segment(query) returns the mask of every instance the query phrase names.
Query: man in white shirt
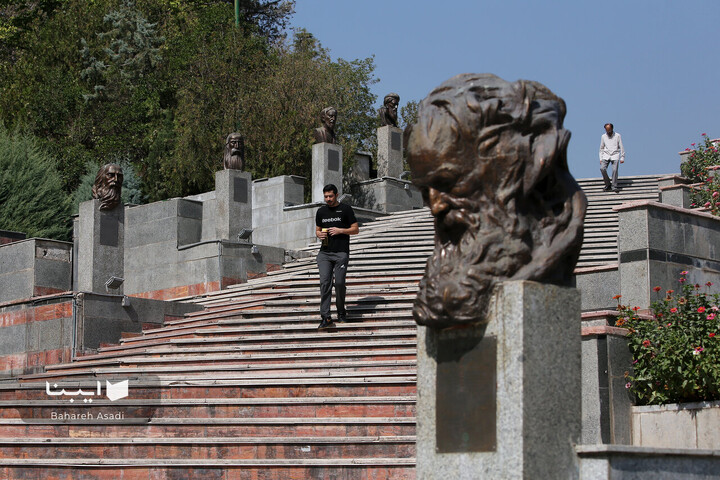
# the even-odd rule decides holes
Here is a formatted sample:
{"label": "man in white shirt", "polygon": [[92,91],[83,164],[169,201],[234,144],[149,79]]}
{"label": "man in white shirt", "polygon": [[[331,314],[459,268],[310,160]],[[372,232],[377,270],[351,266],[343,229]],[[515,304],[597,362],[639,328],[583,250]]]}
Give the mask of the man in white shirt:
{"label": "man in white shirt", "polygon": [[[609,123],[604,125],[606,133],[601,136],[601,141],[599,155],[601,168],[600,169],[605,185],[604,190],[618,192],[618,163],[624,163],[625,157],[625,152],[622,142],[621,135],[613,130],[613,124]],[[608,177],[607,168],[611,162],[613,165],[612,180]]]}

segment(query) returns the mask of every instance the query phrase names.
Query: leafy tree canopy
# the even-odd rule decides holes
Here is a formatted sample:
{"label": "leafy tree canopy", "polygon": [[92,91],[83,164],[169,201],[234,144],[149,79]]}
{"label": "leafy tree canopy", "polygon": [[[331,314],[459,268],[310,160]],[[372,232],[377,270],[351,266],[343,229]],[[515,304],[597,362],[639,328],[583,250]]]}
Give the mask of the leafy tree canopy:
{"label": "leafy tree canopy", "polygon": [[375,80],[373,58],[334,61],[311,33],[299,29],[289,40],[283,36],[295,2],[283,0],[240,0],[241,24],[236,28],[232,0],[59,0],[32,3],[42,10],[42,19],[32,19],[19,1],[3,0],[4,25],[16,26],[11,49],[0,53],[0,122],[38,137],[55,159],[66,192],[76,191],[88,167],[123,158],[134,166],[141,180],[143,196],[151,201],[203,192],[214,188],[214,172],[221,168],[225,135],[238,130],[246,139],[246,167],[256,178],[285,174],[311,176],[312,130],[319,125],[320,109],[332,105],[339,111],[337,133],[349,161],[355,149],[370,149],[375,127],[375,96],[369,91]]}

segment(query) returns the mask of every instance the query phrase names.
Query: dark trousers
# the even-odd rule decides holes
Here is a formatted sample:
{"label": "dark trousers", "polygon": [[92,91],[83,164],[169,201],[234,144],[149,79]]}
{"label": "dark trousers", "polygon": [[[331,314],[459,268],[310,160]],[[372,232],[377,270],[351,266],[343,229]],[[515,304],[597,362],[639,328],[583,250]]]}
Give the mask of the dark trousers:
{"label": "dark trousers", "polygon": [[316,258],[320,276],[321,303],[320,308],[320,313],[322,318],[329,318],[333,283],[335,288],[336,304],[337,314],[343,316],[346,314],[345,305],[346,285],[345,281],[349,258],[349,254],[345,252],[328,252],[320,251]]}

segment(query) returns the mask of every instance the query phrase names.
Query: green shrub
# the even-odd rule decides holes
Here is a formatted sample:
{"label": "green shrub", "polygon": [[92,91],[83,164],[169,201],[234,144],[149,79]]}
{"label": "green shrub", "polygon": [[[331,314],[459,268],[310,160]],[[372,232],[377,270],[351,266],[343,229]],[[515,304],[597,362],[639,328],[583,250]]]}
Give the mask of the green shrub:
{"label": "green shrub", "polygon": [[0,123],[0,229],[26,233],[28,237],[35,237],[70,240],[70,203],[69,198],[62,188],[62,180],[55,166],[55,161],[44,151],[40,148],[38,140],[34,136],[18,133],[10,134]]}
{"label": "green shrub", "polygon": [[710,281],[703,287],[697,284],[693,285],[687,281],[687,272],[680,272],[681,293],[677,294],[674,290],[668,290],[663,293],[661,287],[654,287],[655,294],[662,297],[652,303],[651,315],[640,315],[637,308],[621,305],[617,295],[619,316],[616,325],[628,328],[629,346],[633,356],[633,372],[627,374],[628,382],[626,386],[638,405],[662,404],[683,402],[720,400],[720,310],[720,294],[707,292],[713,285]]}

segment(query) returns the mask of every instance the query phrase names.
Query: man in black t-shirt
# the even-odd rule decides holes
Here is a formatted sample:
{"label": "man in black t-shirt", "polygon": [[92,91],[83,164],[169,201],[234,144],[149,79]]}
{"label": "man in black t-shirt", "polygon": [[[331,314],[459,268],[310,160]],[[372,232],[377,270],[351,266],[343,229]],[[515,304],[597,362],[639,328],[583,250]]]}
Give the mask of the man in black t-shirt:
{"label": "man in black t-shirt", "polygon": [[352,207],[338,203],[338,191],[336,186],[328,183],[323,189],[323,194],[326,205],[319,208],[316,214],[316,236],[323,242],[317,257],[317,262],[320,275],[321,303],[320,309],[321,317],[321,322],[318,328],[325,329],[332,326],[332,319],[330,313],[331,296],[334,276],[334,281],[338,322],[346,322],[345,297],[346,291],[345,280],[349,256],[350,235],[356,235],[359,231],[359,226]]}

